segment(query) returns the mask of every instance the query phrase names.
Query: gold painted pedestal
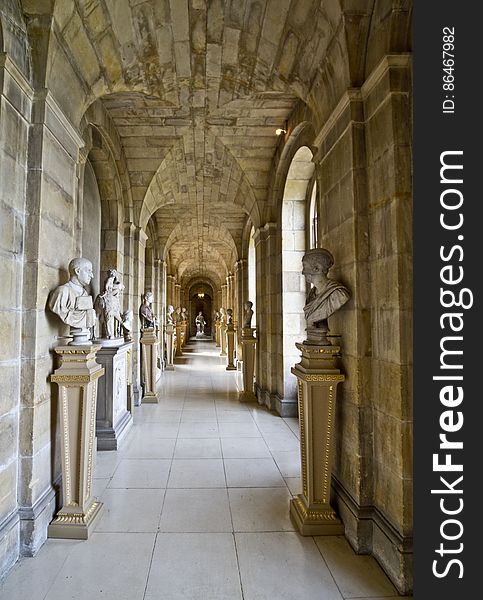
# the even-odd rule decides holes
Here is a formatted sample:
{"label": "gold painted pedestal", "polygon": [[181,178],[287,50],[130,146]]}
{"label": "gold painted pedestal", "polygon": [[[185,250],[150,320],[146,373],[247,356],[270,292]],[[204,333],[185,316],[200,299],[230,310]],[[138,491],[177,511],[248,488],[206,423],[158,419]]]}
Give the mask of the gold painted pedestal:
{"label": "gold painted pedestal", "polygon": [[336,535],[344,533],[344,526],[330,505],[330,493],[336,394],[338,383],[344,381],[344,377],[335,366],[335,360],[339,356],[340,346],[322,346],[303,344],[295,344],[302,353],[301,361],[290,370],[298,379],[298,394],[303,492],[291,501],[290,514],[301,535]]}
{"label": "gold painted pedestal", "polygon": [[173,337],[174,337],[175,326],[169,322],[166,326],[166,363],[165,370],[174,370],[174,358],[175,346]]}
{"label": "gold painted pedestal", "polygon": [[220,325],[219,321],[215,321],[214,330],[215,328],[215,345],[216,347],[220,347]]}
{"label": "gold painted pedestal", "polygon": [[156,332],[154,328],[147,328],[141,331],[141,340],[140,340],[142,355],[143,381],[143,389],[144,393],[141,402],[144,403],[158,403],[158,398],[156,392],[156,382],[157,358],[159,343]]}
{"label": "gold painted pedestal", "polygon": [[256,401],[256,397],[253,390],[254,388],[253,382],[256,344],[257,340],[254,336],[255,328],[243,328],[242,332],[241,341],[243,357],[242,365],[243,383],[243,390],[239,395],[239,401],[246,402]]}
{"label": "gold painted pedestal", "polygon": [[48,537],[70,539],[87,539],[95,521],[101,511],[102,503],[92,496],[93,455],[96,424],[97,381],[104,373],[104,369],[96,361],[95,356],[101,345],[75,346],[70,345],[55,347],[55,352],[60,356],[61,364],[51,377],[51,381],[59,385],[59,394],[61,434],[63,505],[48,528]]}
{"label": "gold painted pedestal", "polygon": [[226,370],[236,370],[236,367],[234,363],[235,353],[235,336],[236,332],[233,324],[228,324],[226,330],[226,347],[227,363]]}

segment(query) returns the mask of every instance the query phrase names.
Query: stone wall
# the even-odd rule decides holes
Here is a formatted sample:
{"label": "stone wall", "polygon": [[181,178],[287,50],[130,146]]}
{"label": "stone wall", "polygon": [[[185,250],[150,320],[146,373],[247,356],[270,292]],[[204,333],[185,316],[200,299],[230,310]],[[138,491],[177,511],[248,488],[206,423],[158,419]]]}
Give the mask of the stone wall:
{"label": "stone wall", "polygon": [[0,326],[2,333],[0,341],[0,369],[2,384],[0,388],[0,572],[9,568],[17,558],[19,551],[19,519],[17,509],[18,464],[20,375],[22,366],[21,337],[23,284],[24,237],[26,224],[25,217],[25,200],[27,177],[28,130],[31,112],[32,90],[25,77],[8,55],[1,53],[0,47],[0,280],[2,284],[2,293],[0,297]]}

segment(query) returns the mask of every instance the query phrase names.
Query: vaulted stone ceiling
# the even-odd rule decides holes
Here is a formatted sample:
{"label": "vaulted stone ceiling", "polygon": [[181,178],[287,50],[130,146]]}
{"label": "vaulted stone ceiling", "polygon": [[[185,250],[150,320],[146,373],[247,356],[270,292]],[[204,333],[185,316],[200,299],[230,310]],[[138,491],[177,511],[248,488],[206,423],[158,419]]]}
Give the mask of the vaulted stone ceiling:
{"label": "vaulted stone ceiling", "polygon": [[[289,117],[301,97],[310,104],[312,91],[324,77],[324,61],[330,44],[342,45],[336,39],[342,23],[342,13],[337,0],[115,0],[57,0],[54,14],[59,36],[86,89],[87,104],[100,98],[117,128],[127,161],[135,209],[143,227],[153,214],[165,256],[169,253],[171,270],[186,279],[203,270],[221,281],[240,254],[243,228],[248,214],[256,225],[262,223],[273,155],[280,140],[273,134]],[[359,22],[364,14],[364,2],[358,2]],[[340,48],[332,53],[342,57],[344,49]]]}

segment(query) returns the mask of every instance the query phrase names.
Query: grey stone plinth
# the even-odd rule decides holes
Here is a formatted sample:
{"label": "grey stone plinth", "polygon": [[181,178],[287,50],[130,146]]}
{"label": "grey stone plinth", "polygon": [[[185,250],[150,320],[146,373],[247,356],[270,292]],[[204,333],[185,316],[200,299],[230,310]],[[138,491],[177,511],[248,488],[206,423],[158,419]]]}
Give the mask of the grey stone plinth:
{"label": "grey stone plinth", "polygon": [[116,347],[104,347],[97,353],[97,360],[105,368],[105,375],[99,385],[97,403],[96,430],[98,450],[117,450],[122,439],[132,425],[132,414],[128,410],[128,371],[129,357],[132,350],[133,342],[128,342]]}

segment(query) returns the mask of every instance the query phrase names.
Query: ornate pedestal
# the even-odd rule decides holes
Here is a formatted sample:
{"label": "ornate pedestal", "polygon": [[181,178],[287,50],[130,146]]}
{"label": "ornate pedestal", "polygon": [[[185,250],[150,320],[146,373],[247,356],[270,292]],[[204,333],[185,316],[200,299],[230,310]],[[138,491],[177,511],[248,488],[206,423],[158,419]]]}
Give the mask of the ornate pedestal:
{"label": "ornate pedestal", "polygon": [[335,360],[339,355],[340,347],[296,344],[302,353],[301,362],[291,369],[298,381],[298,396],[299,410],[303,493],[291,500],[290,514],[301,535],[334,535],[343,534],[344,526],[330,506],[330,492],[336,393],[338,383],[344,381],[344,377],[335,366]]}
{"label": "ornate pedestal", "polygon": [[92,494],[93,457],[96,415],[97,381],[104,373],[104,369],[96,361],[96,353],[101,347],[97,345],[79,346],[68,345],[55,348],[55,352],[61,357],[61,364],[51,377],[51,381],[58,384],[61,425],[61,433],[63,505],[48,528],[48,538],[87,539],[95,520],[100,512],[102,505]]}
{"label": "ornate pedestal", "polygon": [[176,332],[176,341],[175,356],[182,356],[183,334],[183,326],[180,324],[176,324],[175,328]]}
{"label": "ornate pedestal", "polygon": [[235,357],[235,341],[236,331],[233,325],[229,324],[226,329],[226,342],[227,350],[226,348],[227,360],[227,365],[226,370],[236,370],[236,367],[234,363]]}
{"label": "ornate pedestal", "polygon": [[226,350],[227,346],[227,338],[226,334],[227,330],[227,325],[221,322],[219,331],[220,339],[220,344],[221,348],[220,352],[220,356],[226,356],[227,354]]}
{"label": "ornate pedestal", "polygon": [[215,321],[214,327],[215,331],[215,346],[218,347],[220,346],[220,325],[219,321]]}
{"label": "ornate pedestal", "polygon": [[97,403],[96,430],[97,440],[97,449],[101,451],[118,449],[122,438],[133,424],[133,418],[129,408],[129,382],[130,378],[128,369],[130,361],[133,342],[126,342],[119,346],[104,346],[97,352],[97,360],[104,367],[105,376],[99,384]]}
{"label": "ornate pedestal", "polygon": [[175,354],[174,335],[175,328],[174,324],[167,323],[165,331],[166,335],[166,363],[165,370],[174,370],[174,352]]}
{"label": "ornate pedestal", "polygon": [[143,392],[142,403],[158,403],[158,398],[156,392],[157,359],[159,342],[154,328],[147,328],[142,330],[140,344],[141,344],[142,364],[143,388]]}
{"label": "ornate pedestal", "polygon": [[239,401],[257,401],[256,397],[254,393],[254,382],[253,378],[254,374],[255,352],[256,348],[256,339],[254,336],[255,328],[243,328],[241,338],[241,342],[243,357],[242,365],[243,383],[243,390],[239,395]]}

